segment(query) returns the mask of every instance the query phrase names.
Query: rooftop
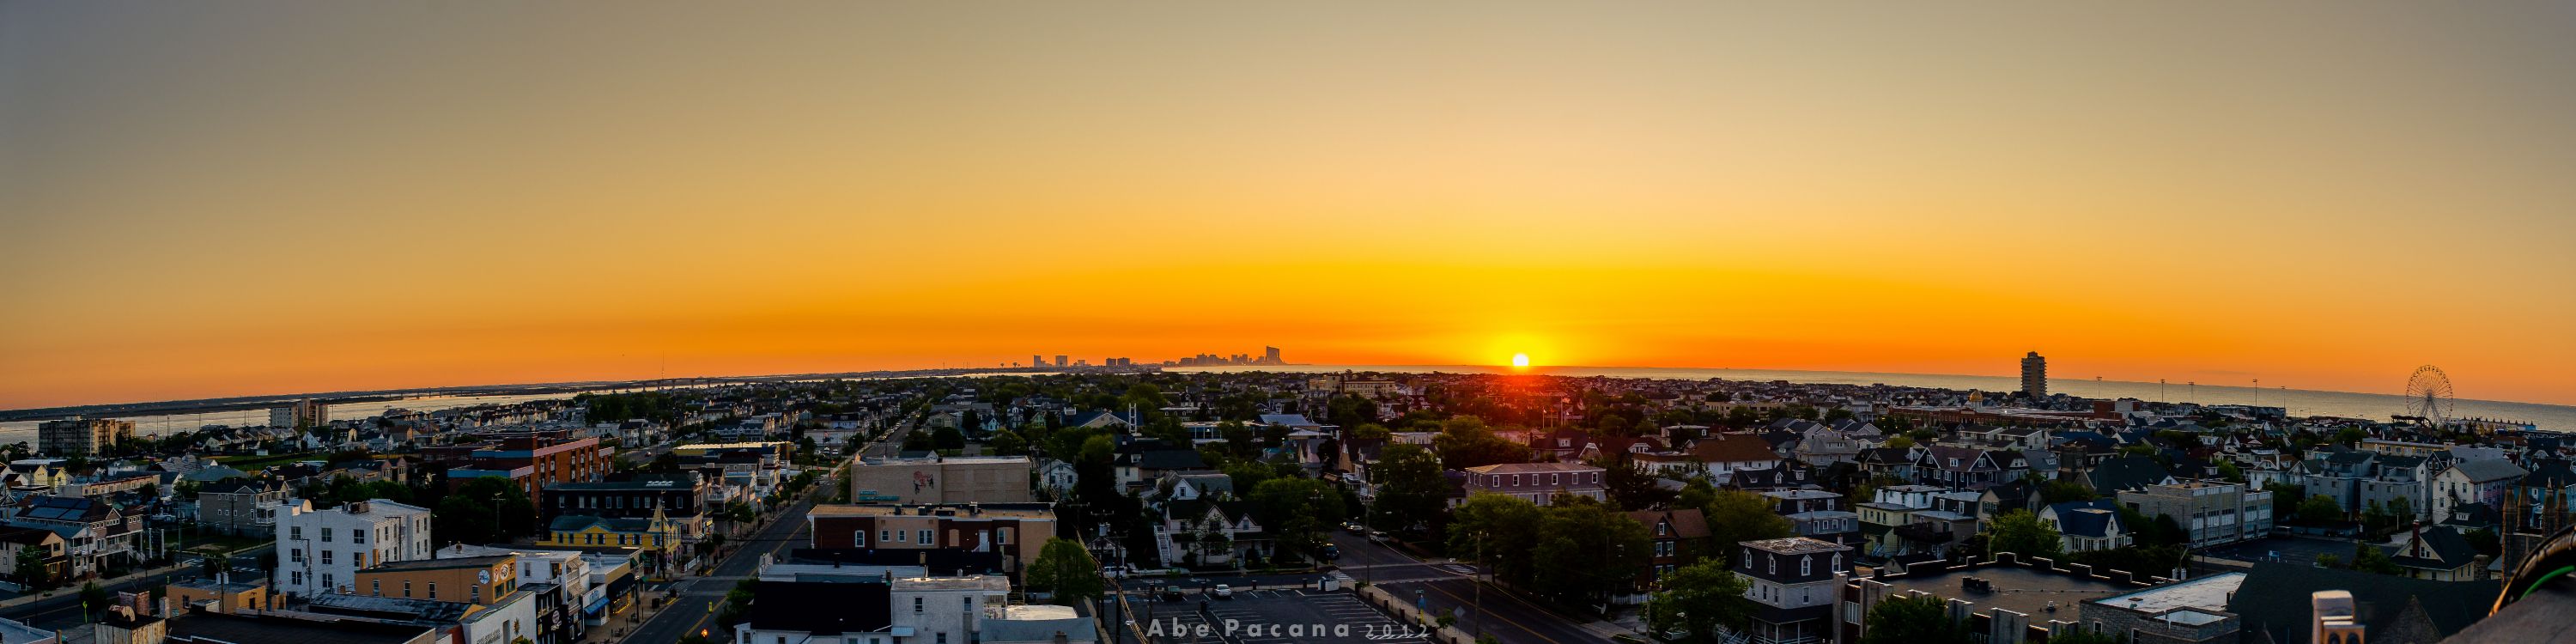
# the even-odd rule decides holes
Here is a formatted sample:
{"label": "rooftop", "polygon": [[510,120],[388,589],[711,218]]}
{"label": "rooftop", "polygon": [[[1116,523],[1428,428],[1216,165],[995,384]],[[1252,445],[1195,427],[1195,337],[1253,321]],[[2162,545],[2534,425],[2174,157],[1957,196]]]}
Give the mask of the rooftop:
{"label": "rooftop", "polygon": [[1743,546],[1777,554],[1791,555],[1847,551],[1849,546],[1803,537],[1789,537],[1776,539],[1742,542]]}
{"label": "rooftop", "polygon": [[980,504],[974,507],[980,514],[974,513],[965,505],[848,505],[838,504],[813,506],[808,516],[819,517],[892,516],[896,515],[929,516],[944,512],[954,513],[950,518],[1006,518],[1021,519],[1054,517],[1053,505],[1041,503],[1014,503],[1010,504]]}
{"label": "rooftop", "polygon": [[2229,598],[2245,582],[2246,576],[2243,572],[2230,572],[2164,585],[2095,600],[2096,603],[2153,614],[2181,608],[2224,610]]}
{"label": "rooftop", "polygon": [[238,642],[257,642],[261,644],[402,644],[418,640],[433,629],[426,626],[407,626],[351,621],[323,621],[270,617],[258,617],[205,613],[194,613],[169,620],[168,635],[174,639],[186,638],[201,641]]}
{"label": "rooftop", "polygon": [[[2015,565],[1988,565],[1970,568],[1955,568],[1919,574],[1895,575],[1874,579],[1892,587],[1891,592],[1917,591],[1976,603],[1974,611],[1981,613],[2000,608],[2031,616],[2035,622],[2050,619],[2073,619],[2075,607],[2085,601],[2119,594],[2135,588],[2105,579],[2054,571],[2041,571]],[[1970,592],[1963,589],[1962,580],[1970,576],[1991,581],[1992,590],[1988,592]],[[2054,617],[2047,611],[2052,605],[2059,609]]]}

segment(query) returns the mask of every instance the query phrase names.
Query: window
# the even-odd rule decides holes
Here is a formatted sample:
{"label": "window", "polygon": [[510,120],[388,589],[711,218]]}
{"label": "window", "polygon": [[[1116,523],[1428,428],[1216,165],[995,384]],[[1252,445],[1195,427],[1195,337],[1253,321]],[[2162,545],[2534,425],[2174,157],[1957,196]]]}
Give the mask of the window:
{"label": "window", "polygon": [[1807,556],[1801,558],[1800,569],[1800,576],[1813,575],[1812,566],[1812,556]]}
{"label": "window", "polygon": [[1557,485],[1562,484],[1562,473],[1550,474],[1550,485]]}
{"label": "window", "polygon": [[297,540],[301,540],[304,538],[301,526],[290,526],[290,539]]}
{"label": "window", "polygon": [[412,596],[412,582],[409,580],[404,580],[402,588],[402,596],[407,598]]}
{"label": "window", "polygon": [[863,529],[859,531],[854,531],[853,538],[853,545],[856,547],[865,547],[868,545],[867,534]]}
{"label": "window", "polygon": [[923,614],[925,611],[924,598],[920,597],[913,597],[913,604],[914,614]]}
{"label": "window", "polygon": [[1511,475],[1511,485],[1517,487],[1523,485],[1523,475]]}
{"label": "window", "polygon": [[350,533],[351,543],[366,543],[367,530],[352,530]]}
{"label": "window", "polygon": [[319,551],[320,561],[323,565],[329,565],[333,563],[333,559],[332,552],[327,550]]}
{"label": "window", "polygon": [[304,560],[304,552],[299,548],[290,548],[290,561],[296,563],[302,563]]}
{"label": "window", "polygon": [[1777,561],[1776,556],[1772,558],[1768,558],[1766,567],[1768,573],[1775,574],[1777,573]]}
{"label": "window", "polygon": [[930,529],[919,529],[917,535],[919,544],[930,545],[935,544],[934,535],[934,531]]}
{"label": "window", "polygon": [[371,580],[371,594],[375,596],[382,596],[381,587],[381,579]]}
{"label": "window", "polygon": [[333,575],[329,573],[325,573],[320,576],[323,592],[329,592],[337,588],[333,581]]}
{"label": "window", "polygon": [[426,588],[426,598],[432,600],[438,599],[437,585],[436,582],[428,582]]}
{"label": "window", "polygon": [[327,543],[333,541],[333,529],[328,527],[324,527],[320,529],[320,541]]}
{"label": "window", "polygon": [[1489,487],[1502,487],[1502,481],[1501,476],[1497,475],[1489,476]]}
{"label": "window", "polygon": [[299,585],[303,583],[303,573],[300,571],[291,571],[290,576],[290,583]]}
{"label": "window", "polygon": [[935,644],[947,644],[948,640],[948,634],[945,632],[936,633]]}
{"label": "window", "polygon": [[1013,529],[1006,528],[995,531],[995,543],[1002,545],[1009,545]]}

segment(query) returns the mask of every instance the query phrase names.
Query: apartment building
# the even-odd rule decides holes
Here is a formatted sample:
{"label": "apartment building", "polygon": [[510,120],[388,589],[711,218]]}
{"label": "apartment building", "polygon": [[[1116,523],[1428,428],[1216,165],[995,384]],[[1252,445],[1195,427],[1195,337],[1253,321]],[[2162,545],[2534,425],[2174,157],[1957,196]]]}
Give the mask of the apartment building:
{"label": "apartment building", "polygon": [[1512,463],[1466,468],[1465,491],[1468,497],[1484,493],[1501,494],[1531,501],[1542,506],[1549,505],[1556,494],[1567,494],[1599,500],[1606,498],[1603,468],[1573,463]]}
{"label": "apartment building", "polygon": [[47,456],[67,458],[72,457],[96,457],[105,455],[108,450],[118,444],[133,439],[135,425],[130,421],[107,419],[72,419],[42,422],[38,427],[37,452]]}
{"label": "apartment building", "polygon": [[431,559],[435,552],[431,541],[430,510],[381,499],[349,503],[337,508],[314,510],[309,500],[291,499],[277,507],[275,545],[279,558],[276,592],[289,596],[308,597],[331,592],[354,592],[358,570],[388,563]]}

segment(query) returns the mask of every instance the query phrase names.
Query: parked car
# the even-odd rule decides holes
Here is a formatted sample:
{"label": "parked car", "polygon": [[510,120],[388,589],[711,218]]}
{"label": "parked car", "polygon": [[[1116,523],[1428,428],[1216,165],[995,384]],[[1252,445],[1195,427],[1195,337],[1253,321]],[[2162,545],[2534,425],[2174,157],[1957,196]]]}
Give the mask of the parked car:
{"label": "parked car", "polygon": [[1184,600],[1184,595],[1179,586],[1172,584],[1163,584],[1158,586],[1155,595],[1163,601],[1170,602],[1177,602]]}
{"label": "parked car", "polygon": [[1218,599],[1231,599],[1233,596],[1233,592],[1228,584],[1217,584],[1214,588],[1211,594]]}
{"label": "parked car", "polygon": [[1333,545],[1325,545],[1319,551],[1319,555],[1326,560],[1338,560],[1340,553],[1337,546]]}
{"label": "parked car", "polygon": [[1104,578],[1111,579],[1123,579],[1129,576],[1127,572],[1118,566],[1108,566],[1100,568],[1100,573]]}

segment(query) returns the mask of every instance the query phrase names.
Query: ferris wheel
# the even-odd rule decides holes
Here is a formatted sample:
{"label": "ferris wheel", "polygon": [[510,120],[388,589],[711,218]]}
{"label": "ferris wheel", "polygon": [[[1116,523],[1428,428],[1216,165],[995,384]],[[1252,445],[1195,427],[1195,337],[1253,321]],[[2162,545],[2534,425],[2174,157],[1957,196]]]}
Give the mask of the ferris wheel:
{"label": "ferris wheel", "polygon": [[2441,427],[2453,416],[2453,387],[2445,372],[2433,365],[2422,365],[2409,378],[2405,394],[2407,414],[2420,419],[2428,426]]}

